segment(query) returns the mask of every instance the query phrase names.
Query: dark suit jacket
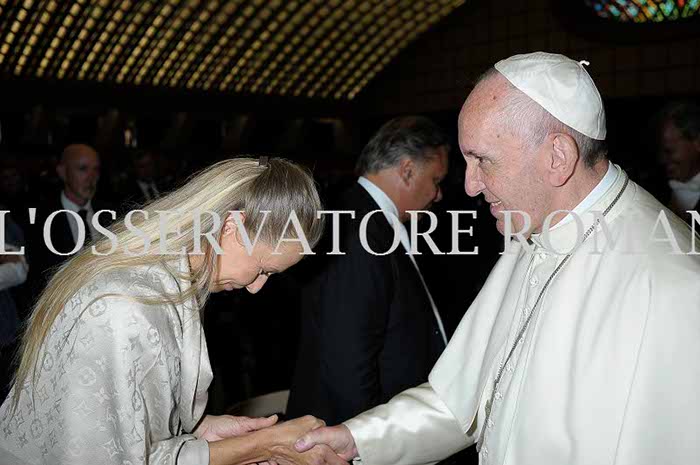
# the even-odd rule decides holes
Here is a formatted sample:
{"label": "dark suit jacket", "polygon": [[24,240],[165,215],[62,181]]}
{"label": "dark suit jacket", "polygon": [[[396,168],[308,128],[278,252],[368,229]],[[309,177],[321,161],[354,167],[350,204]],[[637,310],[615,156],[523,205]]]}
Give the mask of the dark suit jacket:
{"label": "dark suit jacket", "polygon": [[[124,185],[120,190],[119,201],[119,210],[118,212],[119,216],[123,216],[131,210],[141,208],[147,200],[136,179],[134,178]],[[161,184],[156,182],[155,184],[159,194],[159,197],[164,195],[166,191],[166,187]]]}
{"label": "dark suit jacket", "polygon": [[[301,337],[299,353],[289,401],[287,415],[291,418],[312,413],[330,424],[337,424],[367,409],[387,401],[401,391],[424,382],[444,347],[429,300],[415,268],[401,245],[388,256],[374,256],[363,249],[359,237],[359,224],[364,215],[379,208],[362,186],[356,185],[347,192],[340,208],[356,211],[356,219],[341,221],[341,250],[347,255],[339,256],[316,255],[320,263],[317,274],[302,291]],[[373,215],[367,226],[367,240],[373,251],[386,252],[393,242],[393,230],[382,212]],[[327,229],[328,246],[323,248],[330,249],[331,225]]]}
{"label": "dark suit jacket", "polygon": [[[31,241],[27,248],[27,255],[30,265],[29,277],[32,289],[38,294],[54,269],[72,256],[54,254],[47,246],[43,234],[44,225],[49,215],[55,211],[64,209],[58,192],[43,204],[37,207],[36,220],[31,227]],[[64,253],[70,252],[75,246],[75,241],[72,234],[67,213],[60,213],[53,218],[50,233],[51,240],[54,248],[58,251]],[[112,209],[94,198],[91,203],[95,213],[103,209]],[[107,213],[100,215],[99,221],[102,226],[107,227],[111,224],[111,217]]]}

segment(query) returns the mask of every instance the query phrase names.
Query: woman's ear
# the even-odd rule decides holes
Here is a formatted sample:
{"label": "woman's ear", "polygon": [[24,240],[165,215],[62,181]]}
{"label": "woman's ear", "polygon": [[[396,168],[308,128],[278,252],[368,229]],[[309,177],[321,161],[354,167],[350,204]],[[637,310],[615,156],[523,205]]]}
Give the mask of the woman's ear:
{"label": "woman's ear", "polygon": [[547,161],[548,178],[551,185],[555,187],[561,187],[568,181],[573,174],[580,156],[578,146],[575,140],[569,134],[561,133],[556,133],[547,137],[552,139],[549,145],[548,143],[549,151]]}
{"label": "woman's ear", "polygon": [[228,235],[232,233],[237,233],[239,229],[238,222],[242,225],[245,223],[245,213],[237,211],[235,212],[231,212],[227,215],[222,228],[222,235]]}

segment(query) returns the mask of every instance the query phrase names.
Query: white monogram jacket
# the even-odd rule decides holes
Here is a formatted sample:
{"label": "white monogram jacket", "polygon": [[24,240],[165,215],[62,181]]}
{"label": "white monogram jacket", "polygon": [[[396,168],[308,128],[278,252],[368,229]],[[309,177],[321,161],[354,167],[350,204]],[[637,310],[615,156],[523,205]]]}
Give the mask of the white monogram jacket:
{"label": "white monogram jacket", "polygon": [[190,434],[202,416],[212,375],[198,307],[194,301],[184,304],[145,305],[130,297],[172,295],[191,284],[176,277],[178,271],[185,270],[187,259],[169,263],[175,270],[167,270],[165,266],[140,267],[104,273],[84,286],[69,302],[56,320],[45,342],[36,384],[26,383],[21,392],[18,407],[14,414],[10,410],[10,402],[16,386],[0,409],[0,463],[59,464],[160,464],[207,465],[209,460],[208,444]]}

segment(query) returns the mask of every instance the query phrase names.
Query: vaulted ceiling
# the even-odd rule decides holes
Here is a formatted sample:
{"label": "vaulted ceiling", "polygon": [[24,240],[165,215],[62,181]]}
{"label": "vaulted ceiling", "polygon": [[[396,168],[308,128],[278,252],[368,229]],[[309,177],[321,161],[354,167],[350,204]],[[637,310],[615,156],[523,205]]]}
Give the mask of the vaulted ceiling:
{"label": "vaulted ceiling", "polygon": [[225,0],[43,0],[0,0],[0,77],[16,79],[81,82],[200,91],[236,95],[263,95],[348,101],[354,99],[377,74],[404,48],[434,24],[462,4],[465,0]]}

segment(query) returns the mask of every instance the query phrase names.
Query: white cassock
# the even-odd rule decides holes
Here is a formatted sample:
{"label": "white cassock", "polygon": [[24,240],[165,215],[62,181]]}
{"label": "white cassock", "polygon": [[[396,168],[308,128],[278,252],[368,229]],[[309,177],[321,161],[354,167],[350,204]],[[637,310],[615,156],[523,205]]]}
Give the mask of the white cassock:
{"label": "white cassock", "polygon": [[188,265],[186,257],[171,263],[173,269],[169,271],[163,266],[143,266],[104,272],[80,289],[57,318],[43,346],[44,362],[40,365],[36,384],[26,383],[20,395],[18,409],[12,414],[9,408],[14,388],[0,409],[0,465],[50,464],[55,465],[91,464],[152,464],[205,465],[209,463],[208,443],[190,434],[202,416],[207,400],[207,390],[212,378],[206,343],[195,298],[183,304],[165,303],[147,306],[131,297],[140,296],[162,300],[164,295],[173,296],[188,289],[191,283],[175,275],[186,273]]}
{"label": "white cassock", "polygon": [[[647,242],[652,230],[658,239],[673,234],[681,251],[691,251],[691,230],[642,188],[630,181],[621,169],[613,165],[613,179],[580,217],[584,227],[579,230],[575,221],[563,222],[550,230],[550,248],[541,235],[533,238],[533,251],[515,242],[511,253],[502,255],[429,377],[429,382],[400,394],[390,401],[346,422],[354,437],[363,465],[422,464],[434,463],[478,441],[481,464],[536,465],[613,465],[700,464],[700,256],[677,252],[670,242]],[[595,222],[591,211],[604,211],[612,205],[605,218],[609,236],[598,225],[546,288],[519,345],[514,343],[543,287],[564,256],[550,251],[569,251],[579,236]],[[666,211],[668,228],[657,222],[660,210]],[[494,381],[503,363],[503,374],[495,391]],[[491,411],[490,420],[484,425],[488,403]],[[700,239],[696,238],[695,250],[700,251]],[[512,357],[504,364],[513,346]]]}

